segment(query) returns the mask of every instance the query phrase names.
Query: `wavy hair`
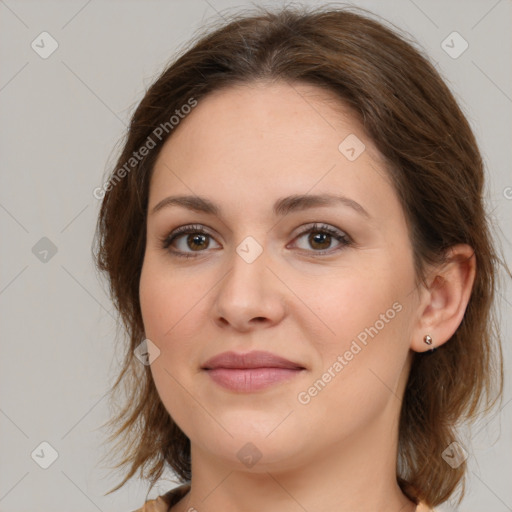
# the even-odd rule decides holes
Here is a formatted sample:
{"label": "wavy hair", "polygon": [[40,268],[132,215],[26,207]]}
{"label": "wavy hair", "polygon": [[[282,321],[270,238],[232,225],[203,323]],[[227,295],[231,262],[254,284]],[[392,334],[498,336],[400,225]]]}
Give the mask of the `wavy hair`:
{"label": "wavy hair", "polygon": [[460,440],[459,427],[465,422],[474,421],[481,412],[488,413],[503,393],[503,360],[495,304],[498,263],[503,264],[496,251],[484,205],[484,166],[473,132],[459,105],[440,75],[412,39],[361,9],[346,8],[290,6],[274,11],[259,7],[255,12],[240,12],[200,32],[151,85],[133,114],[122,151],[102,193],[103,198],[96,228],[94,255],[97,268],[107,275],[111,297],[124,329],[124,363],[111,391],[111,400],[123,389],[122,406],[107,424],[114,429],[108,441],[117,441],[115,455],[124,454],[116,468],[128,468],[122,482],[108,493],[121,488],[137,471],[154,486],[166,467],[172,469],[183,483],[191,480],[190,441],[166,411],[158,395],[149,367],[140,364],[133,352],[145,337],[139,301],[139,284],[146,240],[146,227],[149,183],[159,150],[173,132],[171,128],[142,159],[133,159],[134,153],[144,146],[155,131],[193,98],[199,102],[211,92],[234,85],[258,81],[311,84],[330,91],[361,120],[367,135],[380,151],[405,213],[413,248],[417,283],[424,282],[426,266],[442,262],[447,249],[458,243],[470,244],[476,254],[477,274],[463,320],[451,339],[433,352],[415,353],[401,408],[396,476],[400,488],[411,500],[435,506],[447,500],[461,484],[460,502],[464,496],[466,463],[452,469],[442,458],[442,452],[454,441]]}

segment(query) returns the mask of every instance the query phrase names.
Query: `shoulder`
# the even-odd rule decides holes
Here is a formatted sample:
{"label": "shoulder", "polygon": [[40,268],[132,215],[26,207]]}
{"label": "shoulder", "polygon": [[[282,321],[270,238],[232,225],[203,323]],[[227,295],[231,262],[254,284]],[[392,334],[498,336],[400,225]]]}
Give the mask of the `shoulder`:
{"label": "shoulder", "polygon": [[171,506],[177,503],[190,489],[190,484],[183,484],[154,499],[146,501],[142,507],[132,512],[169,512]]}
{"label": "shoulder", "polygon": [[[152,500],[146,501],[142,507],[132,512],[169,512],[171,506],[177,503],[190,489],[190,484],[183,484]],[[415,512],[437,512],[436,509],[430,508],[425,503],[419,503]]]}

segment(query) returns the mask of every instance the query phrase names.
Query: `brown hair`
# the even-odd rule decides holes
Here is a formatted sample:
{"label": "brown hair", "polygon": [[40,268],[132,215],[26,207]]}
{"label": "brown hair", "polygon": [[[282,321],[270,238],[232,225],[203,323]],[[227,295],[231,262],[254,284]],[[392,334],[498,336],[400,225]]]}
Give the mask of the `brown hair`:
{"label": "brown hair", "polygon": [[[212,91],[228,86],[255,81],[305,83],[328,89],[361,120],[366,131],[382,155],[406,215],[412,241],[418,282],[424,282],[426,265],[441,263],[446,249],[458,243],[469,243],[476,255],[477,275],[464,317],[453,338],[433,352],[415,353],[400,416],[397,480],[403,492],[413,501],[435,506],[447,500],[462,482],[461,501],[464,494],[465,462],[453,470],[442,458],[442,452],[458,438],[457,428],[464,420],[474,420],[484,404],[487,413],[503,393],[503,366],[497,319],[493,308],[498,262],[483,204],[484,173],[482,159],[469,124],[442,78],[414,43],[359,9],[324,8],[293,7],[274,12],[261,8],[256,13],[240,13],[200,37],[154,81],[134,113],[116,169],[123,167],[149,139],[157,128],[192,99],[199,101]],[[96,262],[99,269],[108,274],[111,295],[130,340],[125,347],[124,365],[111,391],[112,397],[123,382],[126,393],[124,406],[108,424],[117,427],[110,437],[125,455],[116,468],[130,466],[127,476],[112,492],[120,488],[140,469],[140,475],[155,484],[167,464],[183,482],[191,480],[190,441],[171,418],[161,402],[148,368],[134,358],[134,350],[145,337],[139,301],[139,282],[145,247],[148,193],[153,165],[164,142],[173,134],[171,128],[145,157],[132,163],[121,179],[113,172],[106,187],[97,226]]]}

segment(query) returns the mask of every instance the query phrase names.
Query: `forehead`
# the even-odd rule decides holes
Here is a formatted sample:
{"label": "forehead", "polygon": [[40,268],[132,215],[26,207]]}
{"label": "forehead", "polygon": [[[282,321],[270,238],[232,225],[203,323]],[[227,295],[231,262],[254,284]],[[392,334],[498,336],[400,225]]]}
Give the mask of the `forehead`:
{"label": "forehead", "polygon": [[[200,99],[192,112],[182,120],[165,145],[176,145],[172,141],[197,145],[199,142],[204,149],[210,142],[218,146],[235,148],[242,140],[248,146],[255,146],[265,142],[271,150],[283,140],[292,145],[296,140],[295,149],[300,149],[300,144],[306,137],[310,143],[303,149],[311,148],[322,139],[326,142],[320,149],[327,150],[329,142],[337,152],[340,136],[355,132],[366,139],[363,128],[356,114],[333,93],[324,88],[302,83],[269,82],[251,82],[229,86],[213,92]],[[376,152],[370,140],[366,140],[368,149]]]}
{"label": "forehead", "polygon": [[[189,194],[225,196],[231,191],[248,206],[255,200],[267,197],[306,193],[314,188],[314,193],[337,192],[362,197],[362,189],[371,185],[370,197],[393,193],[380,156],[355,115],[331,92],[321,88],[305,84],[277,82],[240,84],[216,91],[199,100],[197,106],[180,123],[162,148],[156,162],[151,185],[152,204],[156,203],[170,189]],[[355,149],[363,152],[355,159],[351,161],[341,149],[346,140],[362,144]]]}

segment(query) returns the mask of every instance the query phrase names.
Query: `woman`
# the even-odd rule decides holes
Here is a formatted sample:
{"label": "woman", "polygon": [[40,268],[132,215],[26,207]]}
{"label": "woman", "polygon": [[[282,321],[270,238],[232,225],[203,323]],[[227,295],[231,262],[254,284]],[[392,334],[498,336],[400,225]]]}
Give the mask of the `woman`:
{"label": "woman", "polygon": [[142,511],[366,511],[421,512],[445,502],[463,482],[468,453],[454,428],[460,421],[474,418],[480,404],[494,405],[502,393],[502,362],[492,309],[497,259],[482,202],[483,166],[473,133],[454,98],[432,65],[409,43],[382,24],[352,10],[294,8],[239,16],[206,34],[169,66],[149,89],[134,114],[122,154],[102,193],[104,197],[98,222],[97,264],[110,280],[111,292],[129,336],[125,364],[113,390],[123,382],[129,398],[113,422],[129,473],[115,491],[138,471],[154,484],[168,466],[184,485],[144,504]]}

